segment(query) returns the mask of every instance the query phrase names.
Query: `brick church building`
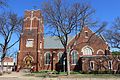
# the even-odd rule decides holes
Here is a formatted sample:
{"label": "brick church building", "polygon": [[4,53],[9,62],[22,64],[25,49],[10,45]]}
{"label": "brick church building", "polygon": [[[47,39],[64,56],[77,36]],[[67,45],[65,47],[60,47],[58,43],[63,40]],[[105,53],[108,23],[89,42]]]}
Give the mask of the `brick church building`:
{"label": "brick church building", "polygon": [[[63,59],[64,52],[63,54],[64,49],[57,37],[53,37],[49,36],[45,37],[44,34],[43,16],[39,10],[26,10],[25,13],[24,19],[23,30],[21,34],[20,42],[19,51],[17,58],[17,70],[34,68],[35,71],[46,70],[53,70],[62,71],[64,70],[65,62],[64,57]],[[109,47],[107,43],[103,37],[102,36],[94,34],[88,27],[84,27],[80,34],[80,37],[76,40],[75,41],[75,37],[69,37],[69,42],[68,47],[71,46],[72,46],[72,48],[69,55],[70,55],[70,70],[73,71],[85,71],[94,70],[92,71],[99,70],[118,70],[118,69],[120,66],[118,63],[120,63],[120,60],[114,59],[113,58],[109,50]],[[91,35],[94,35],[92,37],[91,36]],[[73,42],[76,41],[75,43]]]}

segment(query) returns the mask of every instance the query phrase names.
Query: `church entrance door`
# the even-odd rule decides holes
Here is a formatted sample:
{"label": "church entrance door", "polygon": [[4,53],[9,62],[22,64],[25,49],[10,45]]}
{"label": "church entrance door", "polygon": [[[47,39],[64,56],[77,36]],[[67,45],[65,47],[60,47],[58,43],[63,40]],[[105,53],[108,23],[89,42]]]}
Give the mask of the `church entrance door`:
{"label": "church entrance door", "polygon": [[24,64],[25,68],[31,68],[32,66],[32,64],[33,58],[29,55],[25,57],[24,61],[25,65]]}

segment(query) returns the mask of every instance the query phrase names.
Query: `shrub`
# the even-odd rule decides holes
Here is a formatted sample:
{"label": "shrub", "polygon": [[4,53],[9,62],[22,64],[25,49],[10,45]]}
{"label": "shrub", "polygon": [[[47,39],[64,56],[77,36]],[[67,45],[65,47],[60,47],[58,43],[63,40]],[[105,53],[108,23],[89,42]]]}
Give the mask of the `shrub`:
{"label": "shrub", "polygon": [[87,71],[81,71],[81,74],[87,74]]}
{"label": "shrub", "polygon": [[76,71],[72,71],[69,73],[74,74],[80,74],[82,72]]}
{"label": "shrub", "polygon": [[8,74],[11,74],[11,71],[7,71]]}
{"label": "shrub", "polygon": [[52,71],[54,75],[55,74],[58,74],[60,72],[56,71]]}
{"label": "shrub", "polygon": [[107,70],[109,71],[89,71],[91,72],[85,71],[81,71],[81,74],[114,74],[114,71]]}
{"label": "shrub", "polygon": [[98,74],[98,71],[91,71],[89,72],[87,73],[89,74]]}
{"label": "shrub", "polygon": [[111,55],[120,55],[120,52],[116,51],[111,53],[113,54]]}
{"label": "shrub", "polygon": [[51,71],[45,70],[41,71],[33,72],[31,73],[46,73]]}

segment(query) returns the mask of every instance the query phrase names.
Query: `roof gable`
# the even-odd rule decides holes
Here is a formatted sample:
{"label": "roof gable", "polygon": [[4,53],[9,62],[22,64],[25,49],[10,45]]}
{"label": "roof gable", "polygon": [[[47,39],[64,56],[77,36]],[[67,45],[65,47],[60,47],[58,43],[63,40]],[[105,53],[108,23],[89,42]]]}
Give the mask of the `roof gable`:
{"label": "roof gable", "polygon": [[4,62],[13,62],[13,58],[9,57],[5,57],[3,61]]}
{"label": "roof gable", "polygon": [[[70,45],[74,45],[75,44],[80,45],[78,44],[85,43],[94,44],[94,42],[99,42],[97,43],[96,44],[96,45],[100,43],[105,44],[106,46],[106,41],[102,38],[100,36],[96,35],[97,34],[93,32],[86,26],[82,29],[81,33],[78,33],[78,35],[73,37],[69,36],[68,39],[69,46]],[[64,48],[61,42],[57,36],[48,36],[44,38],[44,49],[63,49]],[[86,31],[87,33],[87,38],[86,35]],[[76,40],[76,44],[75,42]]]}
{"label": "roof gable", "polygon": [[[81,31],[81,32],[76,35],[73,39],[74,40],[70,40],[72,41],[68,44],[71,45],[79,45],[85,43],[88,45],[97,44],[95,45],[100,44],[101,44],[101,43],[106,45],[106,41],[102,38],[100,36],[96,35],[97,34],[91,31],[93,30],[90,30],[86,25]],[[95,42],[96,42],[96,43],[95,44]]]}

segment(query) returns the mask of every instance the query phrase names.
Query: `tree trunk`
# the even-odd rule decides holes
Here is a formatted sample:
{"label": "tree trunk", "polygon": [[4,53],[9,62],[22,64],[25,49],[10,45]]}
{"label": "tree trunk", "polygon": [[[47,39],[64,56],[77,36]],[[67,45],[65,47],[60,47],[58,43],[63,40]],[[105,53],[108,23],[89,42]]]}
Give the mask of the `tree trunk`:
{"label": "tree trunk", "polygon": [[70,66],[69,55],[69,50],[67,53],[67,58],[66,56],[67,60],[67,75],[70,75]]}
{"label": "tree trunk", "polygon": [[4,64],[3,60],[1,60],[1,72],[3,75],[3,66]]}
{"label": "tree trunk", "polygon": [[66,66],[67,70],[67,75],[70,75],[70,63],[69,59],[70,55],[69,57],[70,49],[65,48],[66,58],[66,62],[67,68]]}
{"label": "tree trunk", "polygon": [[1,58],[1,73],[3,74],[4,61],[4,60],[6,53],[6,45],[3,49],[3,54]]}
{"label": "tree trunk", "polygon": [[65,38],[66,38],[65,41],[66,39],[66,44],[64,46],[65,51],[66,55],[65,58],[66,56],[66,69],[67,67],[66,71],[67,69],[67,75],[70,75],[70,63],[69,58],[70,58],[69,54],[70,52],[70,48],[67,48],[68,39],[68,35],[66,33]]}

